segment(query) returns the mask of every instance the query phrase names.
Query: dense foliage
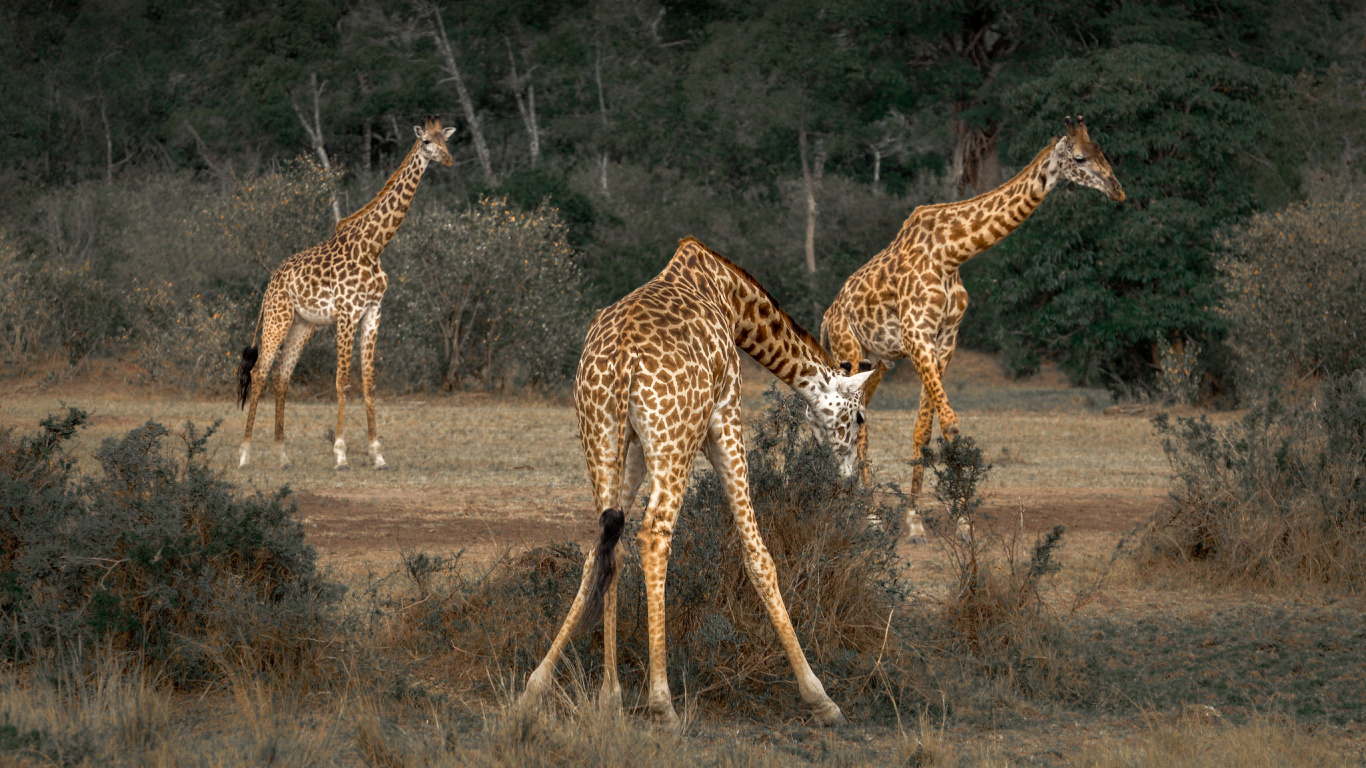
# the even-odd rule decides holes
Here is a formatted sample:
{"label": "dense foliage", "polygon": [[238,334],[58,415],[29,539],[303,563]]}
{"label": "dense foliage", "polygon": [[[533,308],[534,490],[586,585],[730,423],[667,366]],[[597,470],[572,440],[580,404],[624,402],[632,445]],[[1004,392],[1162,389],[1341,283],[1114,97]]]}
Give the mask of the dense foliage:
{"label": "dense foliage", "polygon": [[[1151,383],[1165,345],[1197,344],[1215,384],[1229,371],[1216,275],[1220,233],[1259,210],[1275,209],[1300,195],[1300,171],[1342,173],[1361,152],[1362,12],[1356,1],[1187,0],[1121,4],[1102,0],[792,0],[788,2],[571,0],[270,0],[216,4],[190,0],[83,0],[55,5],[19,0],[0,9],[0,176],[7,191],[0,213],[27,260],[82,270],[120,294],[129,275],[172,284],[176,303],[207,291],[233,302],[252,298],[262,276],[205,255],[235,250],[266,267],[311,240],[312,226],[263,239],[271,223],[253,224],[250,195],[300,153],[318,159],[326,202],[309,211],[316,218],[362,206],[411,145],[410,127],[423,113],[440,112],[455,127],[456,169],[430,171],[417,200],[446,208],[498,195],[529,211],[548,199],[564,221],[583,276],[585,311],[616,299],[654,273],[682,235],[695,234],[752,270],[810,327],[849,271],[888,242],[913,205],[962,197],[994,186],[1058,132],[1064,115],[1084,113],[1131,198],[1119,206],[1081,190],[1063,191],[1005,243],[965,268],[973,300],[966,342],[1008,351],[1017,372],[1029,371],[1041,355],[1057,355],[1080,379]],[[195,248],[142,251],[116,245],[125,229],[187,227],[188,208],[221,210],[220,226],[194,228]],[[168,189],[152,211],[118,211],[124,189]]]}

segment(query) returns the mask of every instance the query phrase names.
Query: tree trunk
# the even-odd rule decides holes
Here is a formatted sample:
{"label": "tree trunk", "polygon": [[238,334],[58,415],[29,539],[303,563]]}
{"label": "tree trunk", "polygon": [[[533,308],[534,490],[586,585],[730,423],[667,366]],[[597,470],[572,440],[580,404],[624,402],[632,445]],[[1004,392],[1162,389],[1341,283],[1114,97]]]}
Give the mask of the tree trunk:
{"label": "tree trunk", "polygon": [[434,2],[424,2],[418,7],[425,10],[431,16],[433,25],[433,37],[444,60],[444,67],[449,76],[440,82],[450,81],[454,83],[460,103],[470,131],[475,150],[487,183],[492,186],[497,183],[491,164],[491,157],[473,103],[460,72],[448,37],[444,27],[440,9]]}
{"label": "tree trunk", "polygon": [[799,151],[806,196],[807,220],[805,238],[805,254],[808,277],[808,283],[817,319],[822,315],[822,308],[816,298],[816,277],[815,234],[818,210],[817,193],[822,179],[825,156],[823,142],[817,139],[813,158],[808,162],[807,133],[803,127],[799,132]]}
{"label": "tree trunk", "polygon": [[[307,135],[325,171],[331,171],[331,165],[325,148],[324,137],[320,115],[320,97],[327,84],[325,80],[320,85],[315,72],[311,72],[309,82],[313,107],[311,124],[291,92],[291,104]],[[340,203],[333,185],[329,182],[329,192],[335,225],[342,219]]]}
{"label": "tree trunk", "polygon": [[112,177],[114,165],[112,157],[112,136],[106,110],[106,103],[102,94],[99,99],[100,116],[103,124],[106,149],[106,185],[112,185]]}
{"label": "tree trunk", "polygon": [[[364,174],[368,175],[371,169],[371,157],[373,146],[373,135],[371,118],[367,115],[362,120],[362,169]],[[362,97],[368,97],[369,89],[364,73],[358,73],[358,86]]]}
{"label": "tree trunk", "polygon": [[953,186],[960,195],[970,190],[976,195],[996,188],[1001,182],[998,147],[999,124],[993,123],[984,129],[971,128],[964,121],[956,120],[954,126],[955,148],[953,158]]}
{"label": "tree trunk", "polygon": [[608,178],[608,169],[609,155],[605,144],[607,139],[608,123],[608,114],[605,102],[605,92],[602,74],[602,47],[598,43],[595,47],[596,52],[594,72],[600,111],[600,117],[603,133],[603,141],[604,145],[600,155],[600,181],[601,189],[604,195],[610,197]]}
{"label": "tree trunk", "polygon": [[531,69],[523,76],[519,76],[514,53],[509,40],[505,35],[505,42],[508,52],[511,70],[511,85],[519,111],[527,131],[529,140],[529,151],[532,168],[536,167],[540,156],[539,132],[536,111],[534,84],[526,82],[526,95],[524,99],[522,89],[524,79],[530,81]]}

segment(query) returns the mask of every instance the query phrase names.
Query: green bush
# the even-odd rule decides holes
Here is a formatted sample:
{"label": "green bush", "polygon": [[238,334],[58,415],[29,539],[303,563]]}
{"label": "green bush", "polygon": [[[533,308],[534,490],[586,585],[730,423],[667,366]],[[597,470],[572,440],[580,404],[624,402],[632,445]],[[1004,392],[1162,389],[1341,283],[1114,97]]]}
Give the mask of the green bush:
{"label": "green bush", "polygon": [[1325,379],[1316,402],[1300,402],[1288,406],[1274,400],[1252,409],[1242,420],[1222,429],[1204,419],[1180,418],[1173,424],[1164,414],[1154,421],[1176,476],[1170,500],[1148,525],[1139,554],[1145,565],[1188,568],[1217,584],[1235,584],[1274,589],[1316,587],[1357,590],[1366,584],[1366,371],[1359,370],[1350,376]]}
{"label": "green bush", "polygon": [[201,432],[189,424],[173,439],[182,443],[183,459],[171,458],[172,433],[151,421],[118,439],[107,439],[95,454],[102,470],[98,477],[79,477],[69,448],[87,415],[73,408],[63,417],[48,417],[40,434],[28,438],[7,430],[0,434],[0,614],[3,621],[0,654],[12,661],[80,660],[96,646],[131,652],[158,666],[178,685],[192,685],[214,677],[219,656],[250,657],[260,668],[297,669],[316,657],[320,634],[339,589],[318,575],[313,549],[305,545],[294,505],[285,503],[287,488],[269,497],[240,498],[208,467],[203,454],[213,429]]}
{"label": "green bush", "polygon": [[1237,354],[1242,392],[1255,398],[1264,398],[1274,390],[1301,390],[1323,377],[1340,377],[1366,365],[1366,207],[1354,202],[1311,201],[1296,203],[1279,212],[1257,214],[1238,230],[1231,243],[1235,252],[1220,263],[1227,290],[1221,310],[1228,323],[1229,344]]}

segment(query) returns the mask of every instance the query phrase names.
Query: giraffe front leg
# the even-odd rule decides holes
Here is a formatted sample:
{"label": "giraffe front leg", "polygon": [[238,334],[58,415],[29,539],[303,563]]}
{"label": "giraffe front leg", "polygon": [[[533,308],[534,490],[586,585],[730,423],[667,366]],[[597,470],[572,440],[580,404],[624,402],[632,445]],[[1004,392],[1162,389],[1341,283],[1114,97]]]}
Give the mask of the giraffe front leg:
{"label": "giraffe front leg", "polygon": [[380,317],[380,307],[376,306],[367,311],[362,321],[361,343],[362,357],[362,382],[367,421],[368,453],[375,469],[383,471],[390,469],[380,451],[374,397],[374,359],[378,325]]}
{"label": "giraffe front leg", "polygon": [[918,501],[923,486],[924,466],[919,463],[923,450],[928,443],[932,434],[934,409],[933,402],[926,389],[922,387],[917,418],[913,433],[912,458],[913,465],[910,495],[911,504],[906,514],[905,527],[905,534],[909,543],[918,545],[927,543],[926,534],[922,519],[918,512]]}
{"label": "giraffe front leg", "polygon": [[822,725],[832,725],[846,722],[840,709],[827,695],[821,682],[811,669],[792,625],[778,586],[776,566],[761,537],[749,493],[745,452],[739,418],[739,409],[735,408],[734,413],[726,416],[711,430],[707,453],[725,488],[735,523],[744,547],[745,567],[750,580],[760,597],[792,667],[803,703]]}
{"label": "giraffe front leg", "polygon": [[336,461],[335,471],[349,471],[344,435],[345,427],[345,405],[351,379],[351,367],[355,330],[355,321],[350,318],[338,318],[336,332],[337,358],[336,387],[338,403],[338,411],[333,450]]}

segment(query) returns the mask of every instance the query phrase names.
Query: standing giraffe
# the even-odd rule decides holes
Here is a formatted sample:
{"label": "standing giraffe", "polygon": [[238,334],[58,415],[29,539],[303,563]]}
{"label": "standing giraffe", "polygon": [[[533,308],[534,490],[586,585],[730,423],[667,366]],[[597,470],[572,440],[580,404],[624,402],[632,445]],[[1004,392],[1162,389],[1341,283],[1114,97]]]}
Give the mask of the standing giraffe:
{"label": "standing giraffe", "polygon": [[[918,416],[914,430],[912,459],[918,459],[931,436],[934,414],[937,410],[942,434],[948,439],[959,433],[958,420],[948,402],[941,378],[955,350],[957,331],[969,301],[958,271],[964,262],[1003,239],[1031,215],[1061,179],[1102,191],[1117,202],[1126,198],[1101,148],[1090,140],[1082,116],[1075,121],[1065,117],[1066,135],[1051,141],[1019,174],[996,189],[965,201],[916,207],[892,243],[851,275],[824,315],[821,332],[831,354],[840,359],[869,359],[876,364],[863,397],[869,402],[891,361],[910,357],[922,382]],[[923,540],[923,527],[913,506],[907,519],[906,534]],[[913,503],[922,488],[924,469],[918,465],[913,468],[911,495]],[[858,455],[861,462],[867,455],[867,426],[858,435]]]}
{"label": "standing giraffe", "polygon": [[276,355],[283,342],[283,353],[275,378],[275,442],[282,468],[292,464],[284,448],[284,408],[290,376],[303,348],[317,328],[336,322],[338,415],[333,449],[337,470],[349,470],[344,437],[345,399],[351,380],[351,358],[357,325],[361,331],[362,385],[368,425],[368,451],[376,469],[388,469],[380,451],[374,406],[374,351],[381,304],[388,281],[380,263],[380,255],[402,223],[427,165],[434,160],[450,167],[453,161],[445,143],[455,128],[442,128],[439,117],[428,116],[423,127],[414,126],[417,140],[403,162],[374,199],[352,215],[339,222],[330,238],[283,261],[271,276],[264,295],[258,323],[264,355],[259,376],[252,380],[260,349],[255,345],[244,348],[239,373],[239,407],[249,402],[244,439],[240,449],[239,468],[250,468],[250,445],[257,406]]}
{"label": "standing giraffe", "polygon": [[579,621],[591,626],[603,618],[604,656],[603,701],[619,707],[621,691],[616,668],[616,578],[622,557],[617,545],[626,516],[647,473],[651,481],[649,501],[637,540],[647,599],[649,647],[649,710],[669,724],[677,724],[667,679],[664,598],[671,539],[694,459],[702,449],[722,481],[745,549],[745,566],[793,667],[802,699],[823,725],[844,721],[842,715],[808,665],[779,592],[775,565],[761,538],[749,494],[746,455],[742,437],[739,347],[794,389],[808,403],[807,419],[818,441],[832,448],[846,477],[854,473],[856,423],[862,423],[860,393],[872,370],[846,377],[852,365],[833,370],[817,340],[795,323],[752,276],[689,236],[658,276],[597,315],[590,326],[576,376],[575,399],[581,437],[603,531],[598,546],[587,555],[581,586],[548,653],[529,679],[521,701],[533,704],[549,688],[555,664]]}

